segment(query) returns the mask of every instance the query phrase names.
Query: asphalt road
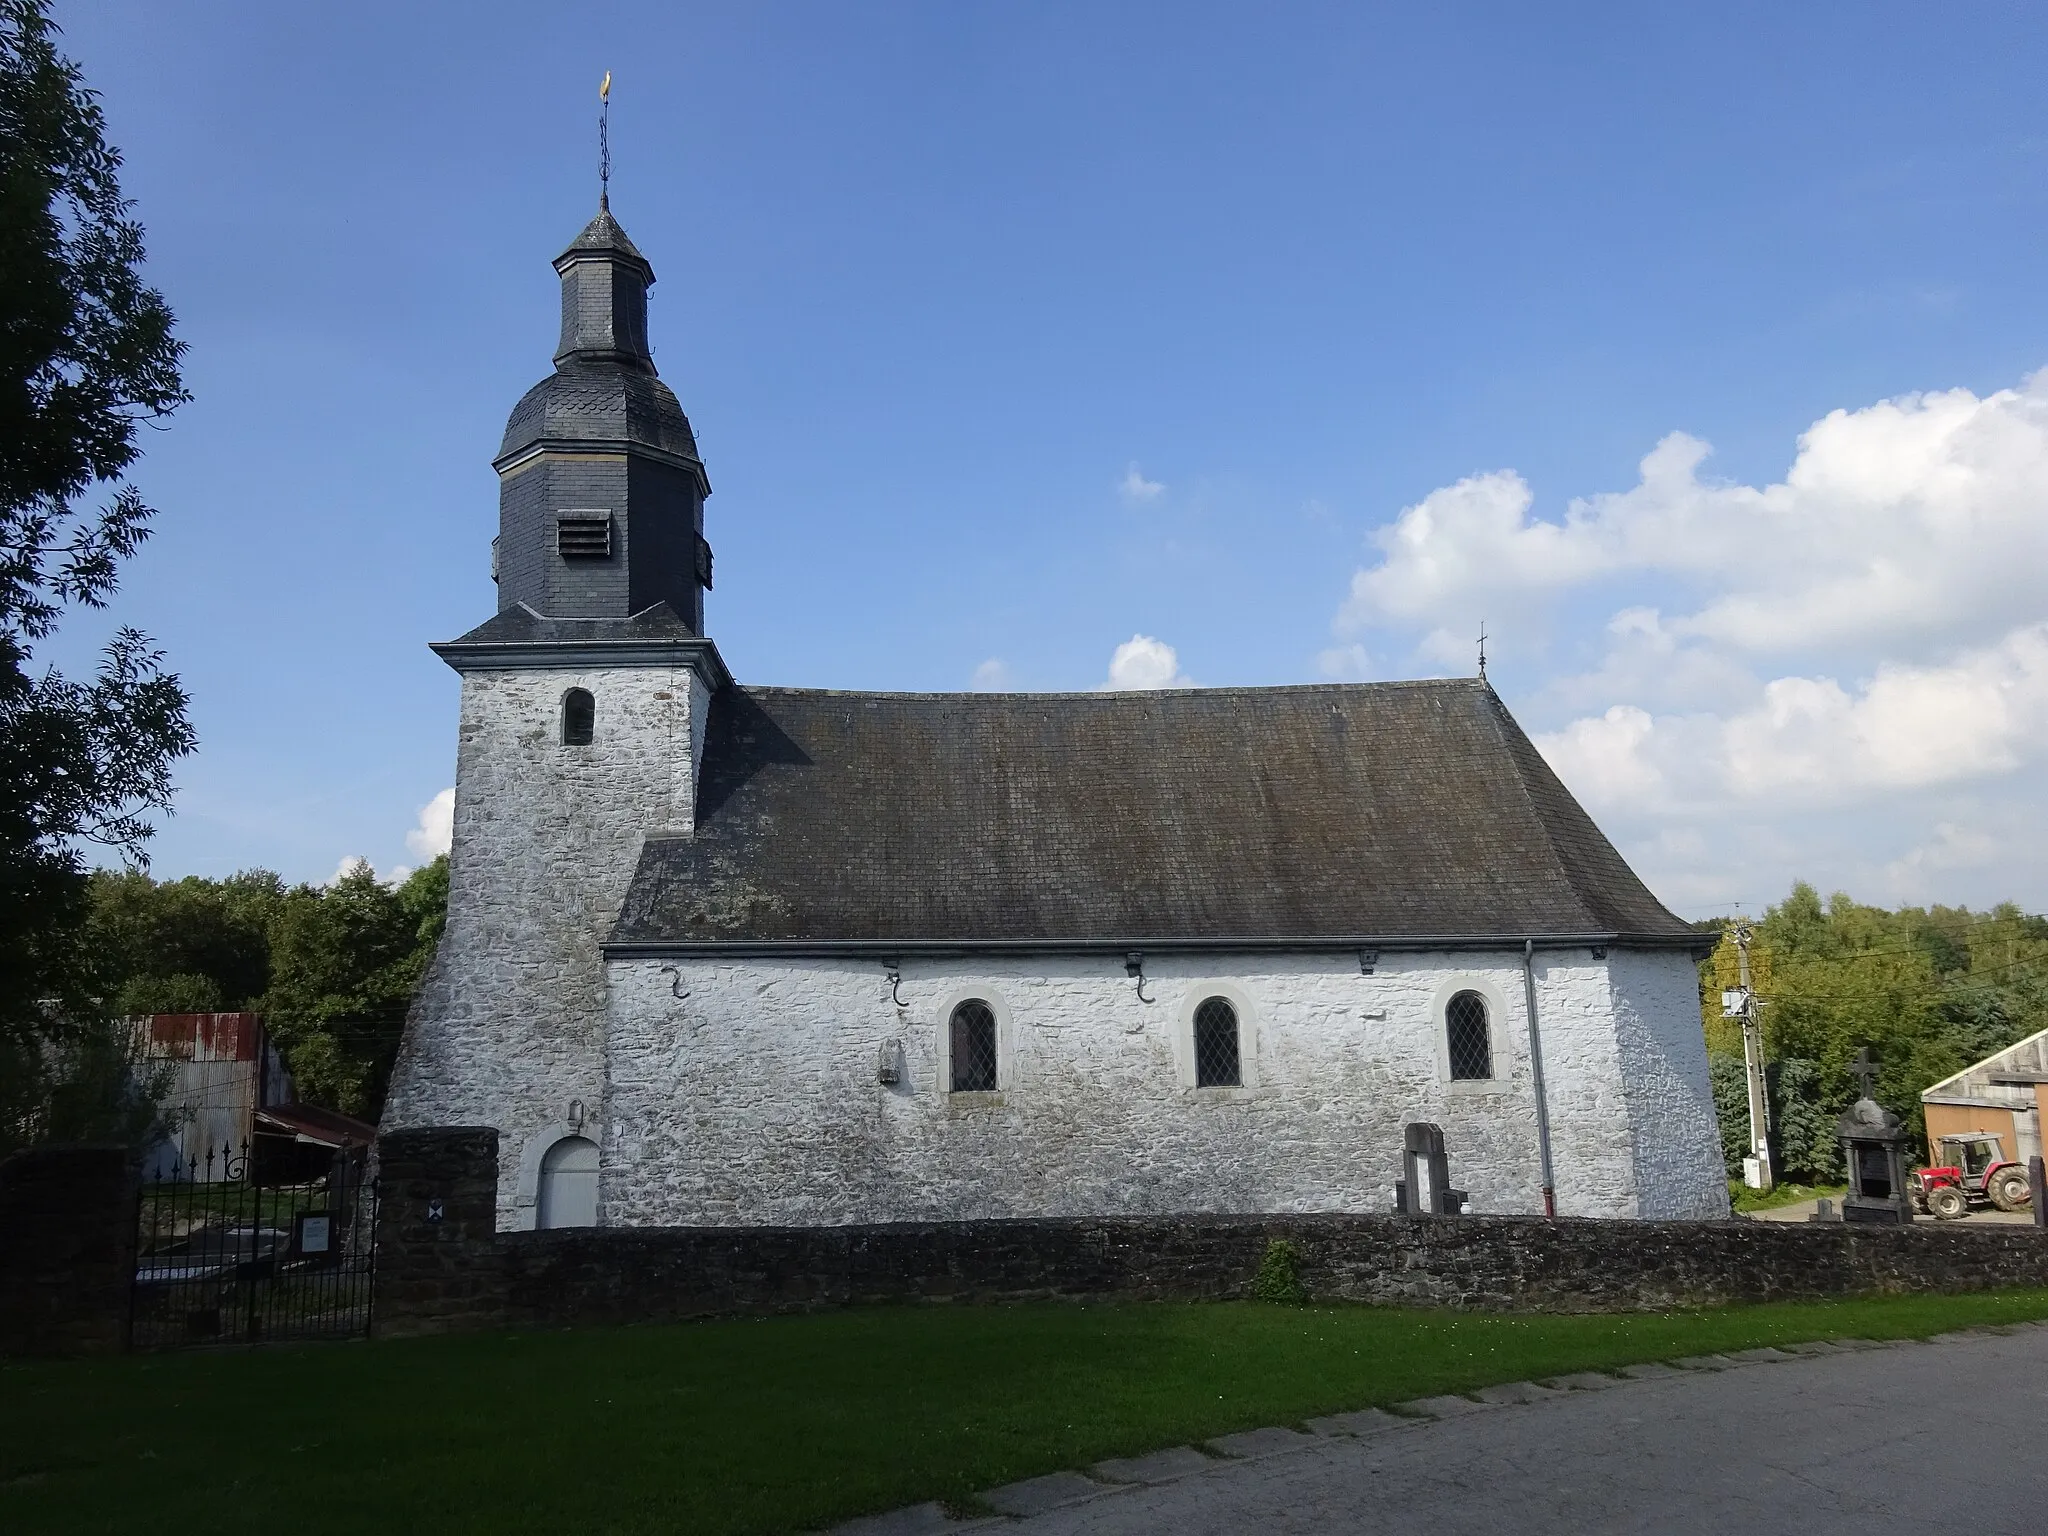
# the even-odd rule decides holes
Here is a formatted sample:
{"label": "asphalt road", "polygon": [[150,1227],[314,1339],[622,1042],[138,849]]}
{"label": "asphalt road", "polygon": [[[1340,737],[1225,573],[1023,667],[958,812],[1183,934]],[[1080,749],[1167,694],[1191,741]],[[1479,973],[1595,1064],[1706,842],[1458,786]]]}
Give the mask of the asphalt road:
{"label": "asphalt road", "polygon": [[843,1529],[882,1532],[991,1530],[1030,1536],[1237,1533],[1574,1533],[1899,1533],[2037,1536],[2048,1531],[2048,1327],[2026,1326],[2006,1332],[1799,1356],[1691,1369],[1540,1394],[1526,1387],[1485,1394],[1539,1399],[1484,1407],[1465,1400],[1431,1400],[1439,1418],[1354,1417],[1355,1435],[1328,1421],[1319,1435],[1264,1430],[1218,1444],[1237,1459],[1181,1451],[989,1491],[990,1502],[1018,1517],[953,1523],[929,1505]]}

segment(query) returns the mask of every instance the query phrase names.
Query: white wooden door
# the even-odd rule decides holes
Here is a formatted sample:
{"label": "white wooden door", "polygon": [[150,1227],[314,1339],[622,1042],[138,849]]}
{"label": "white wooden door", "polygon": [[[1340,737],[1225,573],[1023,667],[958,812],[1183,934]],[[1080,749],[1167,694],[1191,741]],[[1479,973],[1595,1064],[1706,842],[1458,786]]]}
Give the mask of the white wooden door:
{"label": "white wooden door", "polygon": [[552,1144],[544,1155],[539,1182],[537,1226],[541,1228],[583,1227],[596,1225],[599,1153],[596,1143],[582,1137],[566,1137]]}

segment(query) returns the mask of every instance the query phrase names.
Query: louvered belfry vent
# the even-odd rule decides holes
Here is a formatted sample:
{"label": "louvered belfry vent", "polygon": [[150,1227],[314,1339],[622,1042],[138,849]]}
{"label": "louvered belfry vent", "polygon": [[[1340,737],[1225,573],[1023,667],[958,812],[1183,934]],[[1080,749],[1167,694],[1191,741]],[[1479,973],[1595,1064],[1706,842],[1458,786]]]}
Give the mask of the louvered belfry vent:
{"label": "louvered belfry vent", "polygon": [[560,515],[558,519],[558,552],[564,560],[609,559],[613,553],[612,540],[613,521],[609,513],[576,513]]}

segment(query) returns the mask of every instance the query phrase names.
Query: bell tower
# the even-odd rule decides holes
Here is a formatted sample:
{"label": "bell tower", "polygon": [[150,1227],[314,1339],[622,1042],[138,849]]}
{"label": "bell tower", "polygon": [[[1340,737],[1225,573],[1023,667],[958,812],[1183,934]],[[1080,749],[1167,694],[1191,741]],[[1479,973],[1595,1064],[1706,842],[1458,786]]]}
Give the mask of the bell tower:
{"label": "bell tower", "polygon": [[602,200],[596,216],[553,263],[562,283],[560,337],[552,371],[514,407],[494,466],[500,479],[500,530],[492,550],[498,612],[467,634],[432,649],[462,677],[447,927],[409,1021],[384,1112],[386,1127],[459,1124],[495,1126],[501,1139],[500,1227],[530,1227],[540,1216],[535,1181],[558,1148],[582,1158],[608,1156],[604,1040],[609,981],[603,950],[648,834],[692,835],[698,767],[710,701],[731,679],[703,628],[702,593],[710,583],[710,553],[701,532],[708,483],[687,417],[656,373],[648,338],[646,296],[654,272]]}
{"label": "bell tower", "polygon": [[611,214],[606,197],[594,218],[553,263],[561,281],[561,330],[552,373],[528,391],[512,411],[494,466],[500,476],[500,531],[492,549],[501,612],[522,605],[547,618],[625,618],[665,603],[691,634],[703,635],[703,591],[711,585],[711,551],[703,536],[703,503],[711,491],[690,424],[672,391],[658,378],[648,340],[647,291],[655,280],[652,267]]}

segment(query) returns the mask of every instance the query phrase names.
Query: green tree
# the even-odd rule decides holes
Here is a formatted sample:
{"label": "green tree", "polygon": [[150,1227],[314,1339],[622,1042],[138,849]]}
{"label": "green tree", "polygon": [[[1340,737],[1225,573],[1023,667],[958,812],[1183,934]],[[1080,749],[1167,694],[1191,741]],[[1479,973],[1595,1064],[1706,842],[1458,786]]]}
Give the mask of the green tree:
{"label": "green tree", "polygon": [[118,1014],[250,1009],[267,989],[270,977],[270,927],[286,892],[283,882],[268,870],[244,871],[220,881],[191,877],[159,884],[140,871],[101,871],[92,876],[92,910],[86,938],[101,968],[103,991]]}
{"label": "green tree", "polygon": [[331,885],[288,887],[270,870],[249,870],[221,880],[192,877],[159,883],[140,871],[99,871],[90,880],[92,911],[84,934],[102,991],[122,1014],[230,1010],[260,1011],[290,1067],[301,1099],[363,1115],[377,1113],[411,998],[435,952],[445,921],[448,875],[445,856],[413,872],[404,882],[386,886],[365,866],[355,867]]}
{"label": "green tree", "polygon": [[[145,637],[124,627],[107,646],[95,676],[78,681],[37,663],[36,651],[72,609],[107,605],[123,562],[148,534],[152,512],[122,477],[138,456],[137,429],[185,401],[169,307],[142,279],[143,234],[118,186],[119,153],[106,142],[102,112],[75,65],[57,54],[44,0],[0,0],[0,1147],[45,1135],[133,1134],[138,1110],[123,1073],[106,1067],[127,1055],[125,1039],[103,1006],[82,932],[90,906],[81,844],[96,842],[140,865],[153,811],[169,806],[171,764],[193,748],[184,692]],[[82,502],[98,486],[107,498],[95,511]]]}
{"label": "green tree", "polygon": [[272,1036],[283,1050],[302,1098],[373,1119],[379,1111],[412,998],[438,943],[446,907],[447,869],[445,856],[416,871],[397,887],[381,884],[367,865],[359,864],[327,888],[301,886],[283,895],[270,930],[271,983],[259,1005]]}
{"label": "green tree", "polygon": [[[1935,1083],[2048,1025],[2048,922],[2006,903],[1983,914],[1950,907],[1885,909],[1862,904],[1841,893],[1825,899],[1803,882],[1753,926],[1752,975],[1762,1006],[1776,1168],[1783,1177],[1813,1180],[1841,1177],[1833,1124],[1860,1091],[1848,1069],[1858,1050],[1868,1049],[1880,1068],[1875,1095],[1925,1137],[1920,1094]],[[1737,984],[1733,934],[1725,933],[1701,971],[1702,1008],[1731,1175],[1747,1145],[1739,1026],[1720,1016],[1719,990]]]}
{"label": "green tree", "polygon": [[1740,1177],[1744,1160],[1750,1153],[1746,1066],[1741,1052],[1709,1049],[1710,1078],[1726,1171],[1731,1178]]}

